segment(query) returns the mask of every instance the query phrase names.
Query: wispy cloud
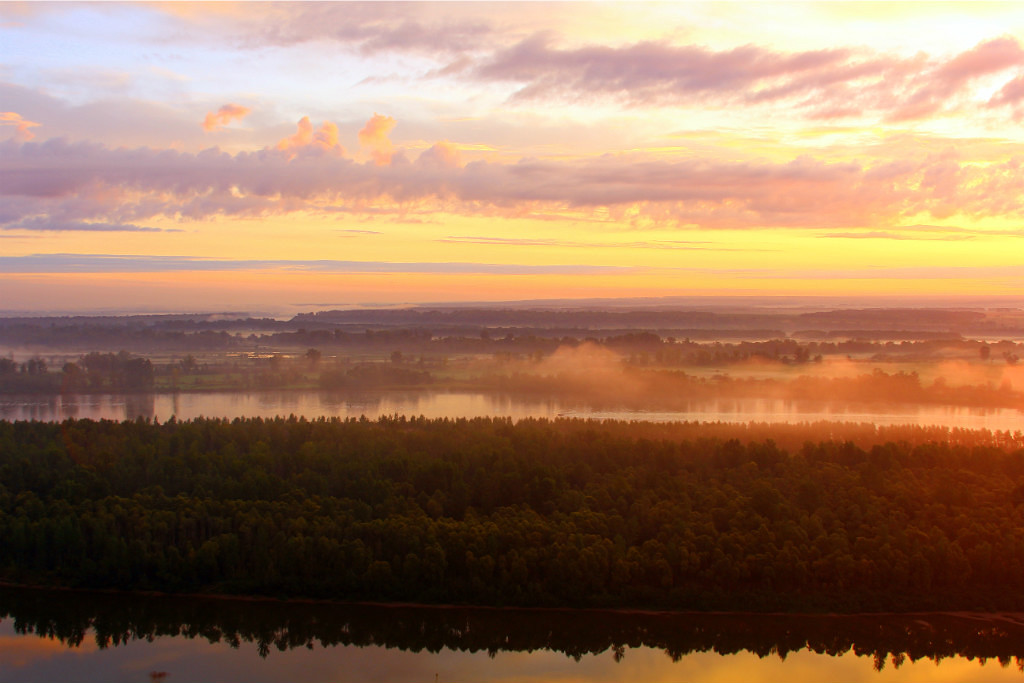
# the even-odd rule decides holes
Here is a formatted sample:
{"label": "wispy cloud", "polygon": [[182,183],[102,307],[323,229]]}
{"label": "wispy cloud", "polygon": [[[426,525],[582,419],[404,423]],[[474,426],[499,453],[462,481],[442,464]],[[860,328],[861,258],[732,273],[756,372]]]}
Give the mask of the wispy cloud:
{"label": "wispy cloud", "polygon": [[31,130],[31,128],[40,126],[42,124],[24,119],[21,115],[15,112],[0,112],[0,126],[14,126],[16,138],[20,140],[30,140],[34,139],[35,135]]}
{"label": "wispy cloud", "polygon": [[796,268],[792,269],[770,268],[705,269],[710,274],[742,279],[802,280],[814,281],[825,280],[867,280],[888,279],[913,281],[930,280],[965,280],[986,281],[999,280],[1020,281],[1020,285],[1024,286],[1024,265],[992,266],[962,266],[936,265],[931,266],[875,267],[843,268],[826,269],[822,268]]}
{"label": "wispy cloud", "polygon": [[914,234],[885,231],[866,231],[862,232],[829,233],[818,236],[821,238],[838,239],[880,239],[904,241],[962,241],[975,239],[975,235],[961,235],[957,234],[940,236],[929,236],[918,234]]}
{"label": "wispy cloud", "polygon": [[450,262],[409,262],[322,260],[238,260],[177,256],[122,255],[98,254],[35,254],[27,256],[0,256],[0,271],[7,273],[88,273],[239,271],[272,270],[329,273],[409,273],[535,275],[548,274],[591,274],[637,272],[645,268],[595,265],[545,265]]}
{"label": "wispy cloud", "polygon": [[662,240],[615,242],[576,241],[550,238],[512,238],[481,236],[448,236],[434,240],[439,242],[507,246],[589,248],[598,248],[621,249],[625,248],[642,249],[692,250],[735,251],[736,249],[714,245],[708,241]]}
{"label": "wispy cloud", "polygon": [[850,239],[880,239],[903,240],[939,241],[956,241],[971,240],[981,237],[1024,237],[1024,230],[1008,230],[966,228],[958,226],[918,225],[897,226],[887,230],[866,230],[851,232],[825,233],[817,236],[821,238]]}
{"label": "wispy cloud", "polygon": [[481,62],[461,63],[460,72],[480,80],[515,83],[514,100],[550,99],[576,101],[605,97],[631,104],[671,106],[686,105],[698,96],[703,106],[786,104],[795,112],[818,120],[868,116],[895,121],[919,119],[958,105],[976,79],[1008,72],[1005,88],[978,108],[1012,104],[1020,99],[1022,90],[1015,71],[1024,65],[1024,49],[1014,37],[1002,37],[986,41],[951,57],[933,57],[923,54],[904,57],[851,48],[786,52],[750,44],[722,51],[698,45],[679,45],[662,42],[641,42],[616,47],[598,46],[559,48],[554,35],[541,33],[497,51]]}

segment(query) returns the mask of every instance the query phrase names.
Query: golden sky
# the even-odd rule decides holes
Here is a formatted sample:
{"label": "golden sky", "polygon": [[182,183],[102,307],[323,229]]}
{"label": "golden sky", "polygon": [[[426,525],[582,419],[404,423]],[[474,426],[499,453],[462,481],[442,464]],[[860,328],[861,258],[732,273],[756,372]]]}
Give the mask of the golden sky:
{"label": "golden sky", "polygon": [[1023,287],[1024,5],[1016,3],[370,3],[248,3],[0,3],[0,309],[8,311],[90,310],[281,310],[363,304],[671,295],[1016,296]]}

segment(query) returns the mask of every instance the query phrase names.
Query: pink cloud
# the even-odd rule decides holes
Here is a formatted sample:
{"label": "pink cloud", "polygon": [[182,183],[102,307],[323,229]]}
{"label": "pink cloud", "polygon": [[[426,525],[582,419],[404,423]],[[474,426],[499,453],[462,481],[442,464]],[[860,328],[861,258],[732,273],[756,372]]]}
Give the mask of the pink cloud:
{"label": "pink cloud", "polygon": [[15,138],[19,140],[26,141],[34,139],[35,135],[30,129],[42,125],[35,122],[23,119],[20,115],[14,112],[0,112],[0,126],[15,126]]}
{"label": "pink cloud", "polygon": [[217,112],[208,112],[202,124],[203,129],[208,132],[214,131],[222,128],[233,121],[241,119],[251,112],[251,108],[236,104],[230,103],[222,106]]}
{"label": "pink cloud", "polygon": [[936,75],[939,80],[953,84],[957,84],[975,78],[1024,64],[1024,51],[1016,39],[1011,37],[1004,37],[983,42],[951,59],[936,70]]}
{"label": "pink cloud", "polygon": [[374,162],[378,165],[390,165],[394,153],[393,145],[388,136],[390,132],[396,125],[396,120],[391,117],[375,113],[358,133],[360,144],[369,149]]}
{"label": "pink cloud", "polygon": [[1015,107],[1024,102],[1024,76],[1020,76],[1008,82],[992,97],[988,103],[988,107],[1011,106]]}

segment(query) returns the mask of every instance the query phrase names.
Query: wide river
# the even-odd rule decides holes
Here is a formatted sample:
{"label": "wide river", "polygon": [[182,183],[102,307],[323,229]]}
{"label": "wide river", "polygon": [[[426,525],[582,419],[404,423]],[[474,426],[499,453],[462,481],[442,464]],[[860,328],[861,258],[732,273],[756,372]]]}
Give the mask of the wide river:
{"label": "wide river", "polygon": [[626,408],[621,406],[584,404],[565,399],[473,392],[404,391],[400,392],[249,391],[166,394],[116,394],[56,396],[0,395],[0,419],[58,421],[70,418],[126,420],[140,416],[165,421],[174,416],[178,419],[290,416],[375,418],[384,415],[424,416],[429,418],[499,416],[516,419],[570,417],[605,419],[665,421],[801,423],[826,420],[884,425],[937,425],[953,428],[984,429],[1015,432],[1024,430],[1024,412],[1017,409],[905,404],[863,404],[765,399],[723,399],[685,403],[672,410]]}

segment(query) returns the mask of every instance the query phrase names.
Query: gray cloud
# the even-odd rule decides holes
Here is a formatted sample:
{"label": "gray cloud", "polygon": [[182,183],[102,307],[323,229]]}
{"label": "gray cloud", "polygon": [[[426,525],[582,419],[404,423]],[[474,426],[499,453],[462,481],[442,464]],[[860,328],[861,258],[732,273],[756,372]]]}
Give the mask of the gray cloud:
{"label": "gray cloud", "polygon": [[[935,59],[921,54],[908,58],[843,48],[786,53],[749,44],[724,51],[693,45],[675,45],[662,42],[643,42],[618,47],[592,46],[559,49],[552,34],[536,34],[514,45],[499,49],[482,61],[471,63],[463,61],[450,67],[484,81],[518,83],[513,99],[589,100],[596,97],[609,98],[631,104],[685,106],[699,96],[702,105],[720,106],[783,103],[813,119],[832,119],[867,115],[893,120],[919,119],[958,105],[969,84],[977,78],[1024,66],[1024,50],[1015,38],[1005,37],[985,41],[948,59]],[[1024,91],[1017,80],[1009,81],[987,106],[1017,103]]]}
{"label": "gray cloud", "polygon": [[46,218],[33,218],[0,226],[0,229],[9,231],[16,230],[43,232],[182,232],[182,230],[174,228],[166,229],[128,224],[96,222],[68,221],[53,220]]}
{"label": "gray cloud", "polygon": [[211,31],[226,31],[238,35],[243,45],[258,47],[269,45],[287,46],[313,41],[329,41],[346,46],[370,56],[384,51],[446,55],[477,49],[493,41],[493,30],[488,21],[457,17],[458,11],[447,12],[444,4],[377,2],[278,2],[265,5],[245,20],[236,20],[229,26],[214,24],[209,27]]}

